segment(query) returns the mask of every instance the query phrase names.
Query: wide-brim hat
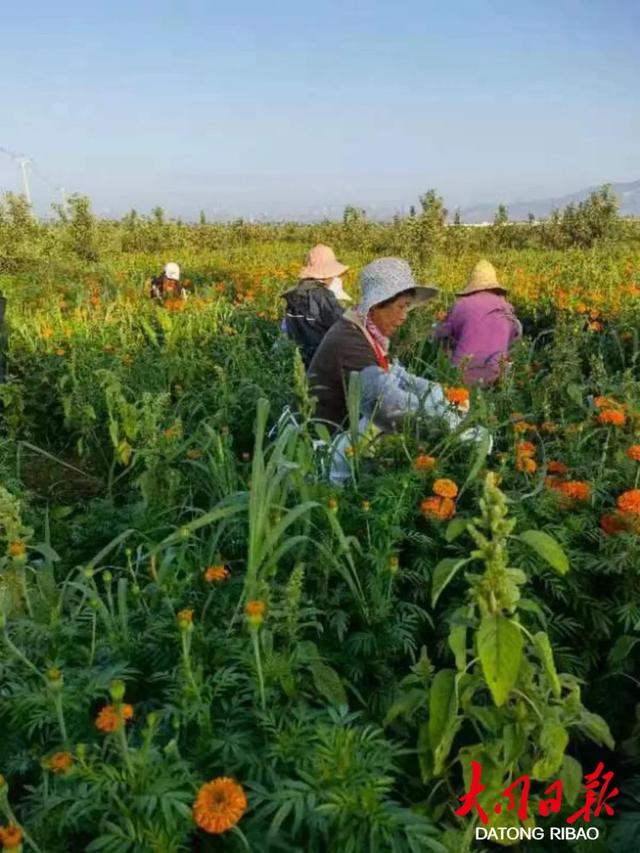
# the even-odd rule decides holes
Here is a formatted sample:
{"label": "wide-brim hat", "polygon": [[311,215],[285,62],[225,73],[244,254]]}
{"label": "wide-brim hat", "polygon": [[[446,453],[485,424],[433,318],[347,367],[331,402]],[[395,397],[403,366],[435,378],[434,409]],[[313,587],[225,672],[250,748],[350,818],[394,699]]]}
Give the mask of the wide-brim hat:
{"label": "wide-brim hat", "polygon": [[164,274],[167,279],[175,281],[180,281],[180,268],[178,264],[174,262],[170,262],[165,265],[164,270]]}
{"label": "wide-brim hat", "polygon": [[334,252],[330,247],[323,244],[318,244],[310,250],[307,256],[305,266],[300,270],[299,279],[329,279],[340,276],[350,268],[337,260]]}
{"label": "wide-brim hat", "polygon": [[408,310],[416,308],[433,298],[439,293],[439,289],[432,285],[420,285],[416,281],[408,263],[400,258],[389,257],[375,260],[362,269],[359,278],[359,283],[361,291],[361,300],[357,311],[365,317],[374,306],[410,290],[414,291],[413,298]]}
{"label": "wide-brim hat", "polygon": [[497,280],[497,274],[493,265],[489,262],[483,259],[476,264],[471,272],[468,282],[464,290],[456,294],[462,296],[487,290],[499,290],[506,292],[507,288]]}

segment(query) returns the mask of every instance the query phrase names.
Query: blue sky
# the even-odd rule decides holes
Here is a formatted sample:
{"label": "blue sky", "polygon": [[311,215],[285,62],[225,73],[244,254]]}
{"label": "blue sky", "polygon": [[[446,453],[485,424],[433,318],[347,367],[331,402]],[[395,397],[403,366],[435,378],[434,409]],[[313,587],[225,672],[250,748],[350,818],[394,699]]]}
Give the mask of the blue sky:
{"label": "blue sky", "polygon": [[[426,188],[437,187],[450,206],[560,194],[603,182],[640,179],[640,5],[634,0],[555,0],[488,2],[411,0],[401,3],[347,0],[323,3],[193,0],[142,2],[26,2],[1,4],[0,145],[34,158],[33,193],[40,211],[56,196],[53,184],[90,195],[98,213],[119,215],[132,207],[145,212],[158,203],[174,216],[196,217],[201,208],[211,216],[296,216],[339,212],[348,202],[365,206],[375,213],[406,209]],[[0,190],[19,188],[16,165],[0,153]]]}

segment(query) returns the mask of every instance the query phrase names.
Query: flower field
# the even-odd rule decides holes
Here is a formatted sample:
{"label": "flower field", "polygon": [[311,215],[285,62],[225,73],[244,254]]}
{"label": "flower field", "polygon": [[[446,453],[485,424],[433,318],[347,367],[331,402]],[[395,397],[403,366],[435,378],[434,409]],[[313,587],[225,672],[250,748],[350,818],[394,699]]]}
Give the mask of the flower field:
{"label": "flower field", "polygon": [[[38,235],[39,252],[4,264],[0,286],[8,300],[8,377],[0,389],[3,412],[0,501],[0,839],[7,850],[132,852],[137,851],[432,851],[442,853],[482,849],[474,828],[548,825],[597,826],[600,840],[574,849],[630,852],[640,830],[640,245],[632,239],[590,248],[496,248],[491,254],[525,327],[510,376],[489,391],[470,390],[471,422],[489,427],[495,447],[465,445],[429,424],[408,422],[404,432],[352,447],[353,484],[338,492],[320,477],[322,459],[311,444],[318,436],[300,362],[278,329],[282,292],[293,282],[308,244],[292,238],[243,236],[224,246],[190,243],[171,250],[195,290],[190,300],[157,307],[148,298],[148,281],[168,258],[163,246],[114,250],[106,225],[98,258]],[[443,296],[411,316],[394,349],[408,369],[444,383],[452,407],[468,395],[429,333],[479,255],[475,247],[464,247],[413,261],[425,278],[443,286]],[[586,816],[584,778],[601,763],[615,774],[618,797]],[[341,239],[338,229],[332,245],[351,268],[345,285],[355,296],[357,269],[381,251]],[[527,815],[492,804],[524,774],[531,780]],[[473,807],[464,804],[479,764],[484,787]],[[274,425],[287,404],[301,414],[300,425]],[[547,842],[519,844],[521,850],[565,850],[568,843]],[[549,809],[550,787],[562,781],[562,805]]]}

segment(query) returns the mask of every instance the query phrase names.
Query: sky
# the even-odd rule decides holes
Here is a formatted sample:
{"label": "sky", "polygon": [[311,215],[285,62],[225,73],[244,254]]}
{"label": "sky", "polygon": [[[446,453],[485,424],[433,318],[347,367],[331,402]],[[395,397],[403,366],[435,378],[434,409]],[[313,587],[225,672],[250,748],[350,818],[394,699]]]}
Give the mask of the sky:
{"label": "sky", "polygon": [[[133,207],[143,213],[160,204],[172,217],[197,218],[201,209],[209,218],[303,218],[339,215],[347,203],[364,207],[374,216],[406,210],[426,189],[437,187],[449,208],[562,195],[594,184],[640,179],[640,4],[635,0],[479,0],[384,2],[277,0],[177,0],[86,2],[0,0],[2,68],[0,75],[0,147],[33,158],[32,191],[36,208],[42,214],[58,196],[58,188],[89,195],[98,215],[120,216]],[[18,165],[0,150],[0,192],[20,189]]]}

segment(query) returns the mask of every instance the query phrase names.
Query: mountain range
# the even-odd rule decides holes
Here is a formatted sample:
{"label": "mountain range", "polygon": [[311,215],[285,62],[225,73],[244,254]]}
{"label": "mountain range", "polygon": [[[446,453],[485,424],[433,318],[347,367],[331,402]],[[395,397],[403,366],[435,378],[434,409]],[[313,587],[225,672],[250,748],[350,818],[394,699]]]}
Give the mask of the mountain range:
{"label": "mountain range", "polygon": [[[526,221],[530,213],[537,219],[542,219],[548,217],[553,209],[562,209],[571,203],[576,204],[586,199],[597,187],[589,187],[574,193],[558,197],[535,199],[527,201],[517,201],[507,205],[509,219],[513,221]],[[611,183],[611,188],[618,198],[620,206],[620,215],[625,216],[640,216],[640,179],[632,182]],[[499,202],[493,204],[480,204],[461,211],[461,218],[464,223],[474,224],[493,221]]]}

